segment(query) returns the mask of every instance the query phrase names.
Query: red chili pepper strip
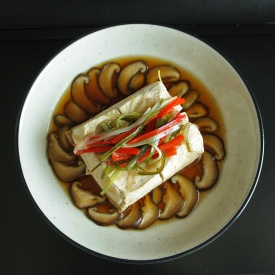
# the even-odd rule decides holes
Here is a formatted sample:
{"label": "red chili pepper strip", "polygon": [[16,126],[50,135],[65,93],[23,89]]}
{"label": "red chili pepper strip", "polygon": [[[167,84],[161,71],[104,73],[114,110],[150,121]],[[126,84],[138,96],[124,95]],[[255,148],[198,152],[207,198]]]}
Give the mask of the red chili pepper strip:
{"label": "red chili pepper strip", "polygon": [[166,153],[166,157],[170,157],[176,155],[177,153],[177,148],[175,147],[171,147],[165,150]]}
{"label": "red chili pepper strip", "polygon": [[113,154],[112,152],[112,156],[111,154],[113,162],[116,162],[126,160],[132,158],[133,156],[132,154],[120,153],[119,154],[116,150]]}
{"label": "red chili pepper strip", "polygon": [[158,146],[161,151],[168,149],[168,148],[177,146],[181,145],[184,139],[184,136],[180,134],[180,135],[177,136],[169,141]]}
{"label": "red chili pepper strip", "polygon": [[178,117],[174,119],[170,122],[161,127],[154,130],[150,132],[144,134],[138,137],[136,137],[129,141],[128,144],[136,143],[142,141],[142,140],[150,138],[158,134],[163,132],[168,129],[176,125],[184,119],[186,118],[186,114],[184,113],[183,113],[178,116]]}
{"label": "red chili pepper strip", "polygon": [[92,153],[90,152],[97,153],[102,153],[107,151],[111,149],[112,147],[113,146],[108,146],[104,145],[106,146],[96,146],[85,149],[79,150],[76,152],[76,155],[80,155],[84,153]]}
{"label": "red chili pepper strip", "polygon": [[180,97],[178,97],[176,98],[166,106],[162,109],[158,116],[158,118],[162,118],[171,110],[176,106],[181,104],[185,103],[185,99]]}
{"label": "red chili pepper strip", "polygon": [[156,129],[157,118],[152,119],[154,120],[149,121],[143,133],[144,134],[149,132],[155,129]]}
{"label": "red chili pepper strip", "polygon": [[128,148],[120,147],[120,148],[115,151],[115,152],[120,153],[135,155],[139,154],[140,150],[139,148],[131,147],[133,148]]}

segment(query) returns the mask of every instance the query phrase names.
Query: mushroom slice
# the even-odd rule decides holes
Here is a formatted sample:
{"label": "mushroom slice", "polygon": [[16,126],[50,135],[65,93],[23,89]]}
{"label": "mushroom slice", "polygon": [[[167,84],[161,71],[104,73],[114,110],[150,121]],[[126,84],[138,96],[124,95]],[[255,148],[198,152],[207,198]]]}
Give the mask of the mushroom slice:
{"label": "mushroom slice", "polygon": [[86,165],[82,162],[84,161],[78,161],[77,165],[69,165],[55,161],[52,160],[51,163],[54,171],[57,176],[60,180],[64,182],[68,182],[72,181],[80,176],[84,173]]}
{"label": "mushroom slice", "polygon": [[217,131],[219,127],[218,123],[213,119],[209,117],[203,117],[198,119],[194,122],[199,128],[201,132],[206,132],[208,133]]}
{"label": "mushroom slice", "polygon": [[180,78],[180,73],[175,67],[168,65],[162,65],[154,67],[148,72],[147,77],[147,83],[149,84],[155,82],[159,80],[159,73],[163,82],[169,82],[178,81]]}
{"label": "mushroom slice", "polygon": [[161,203],[163,195],[162,190],[158,187],[157,187],[153,189],[152,192],[152,198],[153,202],[157,205]]}
{"label": "mushroom slice", "polygon": [[[143,82],[137,84],[139,77],[138,77],[141,73],[143,75],[146,73],[148,66],[145,62],[141,60],[137,60],[132,63],[129,64],[123,68],[119,75],[118,80],[118,87],[121,92],[125,95],[129,95],[133,92],[134,92],[133,88],[137,89],[141,88],[137,86],[142,85],[143,85]],[[143,80],[144,82],[144,77]],[[135,87],[132,86],[134,85]]]}
{"label": "mushroom slice", "polygon": [[67,131],[71,128],[68,126],[64,126],[61,128],[59,128],[58,133],[58,137],[60,145],[64,150],[68,152],[69,151],[73,148],[72,143],[68,140]]}
{"label": "mushroom slice", "polygon": [[91,114],[92,114],[96,113],[100,111],[102,106],[88,98],[85,92],[85,88],[84,84],[89,82],[89,78],[88,76],[84,74],[80,74],[73,80],[71,88],[71,93],[72,97],[76,104],[82,108],[82,109]]}
{"label": "mushroom slice", "polygon": [[81,123],[87,120],[88,118],[88,117],[87,113],[74,102],[75,101],[69,100],[65,105],[65,112],[68,117],[73,121],[76,123]]}
{"label": "mushroom slice", "polygon": [[117,91],[115,88],[115,82],[117,75],[120,71],[120,65],[117,63],[112,62],[104,66],[98,78],[99,86],[101,90],[107,98],[113,99],[113,98],[117,97],[118,92]]}
{"label": "mushroom slice", "polygon": [[124,215],[117,223],[117,226],[123,229],[127,229],[136,228],[138,227],[141,221],[142,215],[142,213],[138,202],[135,203],[128,207],[129,208],[125,210]]}
{"label": "mushroom slice", "polygon": [[206,134],[204,134],[203,137],[204,146],[214,153],[215,158],[220,161],[221,160],[223,160],[225,156],[225,151],[223,142],[221,138],[216,135]]}
{"label": "mushroom slice", "polygon": [[93,100],[101,104],[109,104],[110,102],[110,98],[106,97],[102,92],[99,87],[98,83],[98,79],[100,74],[100,69],[96,68],[92,68],[92,69],[88,71],[87,75],[89,76],[89,82],[87,83],[85,83],[85,90],[88,97]]}
{"label": "mushroom slice", "polygon": [[200,95],[198,91],[196,90],[191,90],[189,91],[184,95],[185,103],[181,105],[183,109],[184,110],[188,110],[186,109],[190,108],[190,106],[194,104],[197,99],[198,99]]}
{"label": "mushroom slice", "polygon": [[182,209],[184,205],[184,201],[182,197],[179,193],[172,185],[170,182],[166,182],[164,185],[164,187],[166,191],[163,197],[163,202],[165,203],[165,207],[164,209],[160,214],[160,219],[168,219],[172,217]]}
{"label": "mushroom slice", "polygon": [[190,106],[190,108],[186,110],[186,112],[189,118],[193,118],[191,119],[203,117],[207,115],[208,114],[208,110],[206,106],[200,103],[194,103],[194,104]]}
{"label": "mushroom slice", "polygon": [[106,198],[103,196],[96,195],[88,191],[81,189],[81,182],[75,181],[71,184],[71,194],[74,201],[77,207],[82,208],[80,209],[94,206],[95,204],[104,202]]}
{"label": "mushroom slice", "polygon": [[199,190],[205,190],[210,188],[215,185],[219,175],[219,169],[216,161],[213,155],[207,151],[205,151],[202,155],[203,170],[203,174],[201,178],[199,175],[195,176],[195,178],[194,182],[196,186]]}
{"label": "mushroom slice", "polygon": [[146,77],[145,74],[141,73],[137,73],[131,80],[130,85],[130,90],[133,92],[135,92],[141,89],[143,86],[145,82]]}
{"label": "mushroom slice", "polygon": [[141,208],[143,215],[139,228],[142,229],[144,229],[148,227],[158,220],[159,212],[159,208],[154,203],[151,198],[149,194],[147,194],[144,198],[144,206]]}
{"label": "mushroom slice", "polygon": [[72,162],[76,157],[75,155],[71,154],[70,154],[64,150],[63,149],[60,145],[57,134],[55,133],[50,133],[48,137],[48,145],[47,150],[48,156],[51,160],[64,163]]}
{"label": "mushroom slice", "polygon": [[193,183],[193,182],[183,175],[177,174],[171,178],[171,182],[175,184],[177,182],[180,188],[179,190],[181,194],[185,201],[184,207],[177,213],[177,217],[186,217],[193,209],[198,201],[199,195],[198,191]]}
{"label": "mushroom slice", "polygon": [[115,208],[108,209],[107,213],[103,212],[99,212],[97,206],[90,208],[87,209],[87,213],[88,217],[92,219],[95,223],[102,226],[106,226],[110,225],[115,224],[120,217],[121,215]]}
{"label": "mushroom slice", "polygon": [[187,92],[190,88],[191,84],[188,81],[184,80],[182,81],[181,81],[176,84],[175,84],[169,88],[169,92],[172,97],[176,96],[179,97],[183,97]]}
{"label": "mushroom slice", "polygon": [[72,126],[73,124],[73,122],[66,116],[61,114],[57,114],[59,115],[56,115],[54,119],[54,123],[59,127],[68,126]]}

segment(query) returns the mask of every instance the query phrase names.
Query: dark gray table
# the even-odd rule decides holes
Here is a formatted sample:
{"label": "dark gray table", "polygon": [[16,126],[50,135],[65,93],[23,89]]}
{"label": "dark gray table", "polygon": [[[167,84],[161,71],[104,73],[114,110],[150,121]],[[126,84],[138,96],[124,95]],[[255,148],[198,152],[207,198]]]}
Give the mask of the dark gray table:
{"label": "dark gray table", "polygon": [[275,25],[263,23],[193,24],[181,24],[170,22],[168,25],[200,37],[226,56],[239,70],[248,83],[257,100],[262,114],[265,130],[265,142],[266,146],[264,163],[260,180],[252,198],[242,214],[232,226],[221,236],[206,247],[192,254],[169,262],[149,265],[124,264],[105,260],[88,254],[68,243],[51,228],[37,210],[31,200],[20,172],[16,151],[16,125],[21,106],[28,91],[34,79],[52,57],[65,46],[77,38],[94,30],[94,26],[87,26],[63,27],[65,26],[31,28],[27,25],[23,28],[13,27],[4,27],[0,28],[1,84],[1,149],[1,173],[3,177],[0,194],[0,221],[0,274],[146,274],[269,274],[275,271],[275,216],[274,205],[275,185],[274,181],[275,173],[275,113],[274,109],[275,93]]}

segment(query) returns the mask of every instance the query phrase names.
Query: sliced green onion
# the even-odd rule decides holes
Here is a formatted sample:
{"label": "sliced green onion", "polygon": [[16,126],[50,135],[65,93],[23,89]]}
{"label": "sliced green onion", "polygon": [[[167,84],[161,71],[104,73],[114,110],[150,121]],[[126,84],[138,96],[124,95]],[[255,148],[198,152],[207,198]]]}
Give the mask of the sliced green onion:
{"label": "sliced green onion", "polygon": [[162,152],[155,143],[149,143],[149,145],[151,145],[154,150],[157,151],[158,155],[158,157],[154,159],[151,159],[150,164],[152,164],[159,161],[160,160],[162,156]]}
{"label": "sliced green onion", "polygon": [[137,173],[140,175],[153,175],[161,173],[164,168],[166,159],[166,155],[165,150],[162,154],[160,161],[161,163],[159,169],[157,169],[154,171],[145,171],[145,169],[141,169],[144,170]]}
{"label": "sliced green onion", "polygon": [[100,193],[100,195],[104,195],[112,185],[114,182],[118,177],[121,172],[122,171],[118,169],[114,169],[109,176],[110,180],[108,184]]}
{"label": "sliced green onion", "polygon": [[149,145],[143,145],[145,146],[141,147],[139,154],[138,154],[130,160],[128,164],[125,167],[126,170],[130,170],[134,168],[136,166],[137,162],[142,155],[146,152],[149,147]]}

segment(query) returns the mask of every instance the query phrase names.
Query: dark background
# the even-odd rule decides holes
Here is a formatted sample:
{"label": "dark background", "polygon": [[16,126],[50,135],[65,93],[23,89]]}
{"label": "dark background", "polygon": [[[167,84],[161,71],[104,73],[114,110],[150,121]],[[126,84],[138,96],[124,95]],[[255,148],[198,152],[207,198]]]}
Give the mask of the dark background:
{"label": "dark background", "polygon": [[[274,205],[275,185],[274,181],[275,171],[274,111],[275,93],[275,1],[197,1],[110,1],[106,0],[96,1],[57,0],[53,1],[19,1],[9,0],[0,3],[0,37],[1,123],[1,171],[2,179],[0,191],[0,274],[7,274],[227,274],[270,274],[275,272],[275,216]],[[88,254],[69,243],[55,232],[35,207],[22,177],[18,163],[16,135],[17,120],[25,97],[35,78],[55,54],[77,38],[103,27],[125,23],[152,23],[173,27],[199,37],[223,54],[236,66],[249,85],[255,96],[262,114],[265,131],[265,157],[262,172],[256,189],[248,205],[234,224],[220,237],[204,248],[190,255],[164,263],[144,265],[116,263]]]}

